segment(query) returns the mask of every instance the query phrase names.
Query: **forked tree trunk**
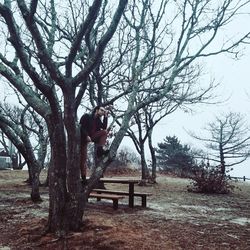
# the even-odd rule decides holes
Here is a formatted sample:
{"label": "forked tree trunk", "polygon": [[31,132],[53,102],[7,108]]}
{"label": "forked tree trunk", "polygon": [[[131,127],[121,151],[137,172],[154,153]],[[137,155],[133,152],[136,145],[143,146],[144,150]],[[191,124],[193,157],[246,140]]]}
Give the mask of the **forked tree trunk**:
{"label": "forked tree trunk", "polygon": [[[85,205],[85,200],[82,192],[80,180],[80,162],[79,158],[80,156],[79,137],[76,131],[77,129],[75,124],[67,138],[67,141],[65,135],[63,119],[59,114],[57,118],[52,118],[48,127],[49,131],[52,151],[52,164],[49,169],[49,210],[48,231],[63,235],[70,231],[78,231],[82,225],[82,218]],[[70,117],[66,118],[70,120]]]}

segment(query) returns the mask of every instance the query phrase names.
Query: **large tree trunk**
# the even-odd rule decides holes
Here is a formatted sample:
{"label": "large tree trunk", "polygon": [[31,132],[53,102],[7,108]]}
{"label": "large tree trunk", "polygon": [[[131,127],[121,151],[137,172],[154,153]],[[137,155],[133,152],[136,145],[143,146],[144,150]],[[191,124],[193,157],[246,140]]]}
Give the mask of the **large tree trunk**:
{"label": "large tree trunk", "polygon": [[67,94],[68,95],[64,94],[64,118],[65,126],[67,133],[67,162],[66,166],[67,174],[67,187],[68,191],[67,195],[68,197],[66,213],[67,218],[67,222],[69,226],[69,229],[74,231],[79,230],[82,224],[82,218],[84,210],[86,200],[83,194],[82,186],[80,180],[80,130],[77,124],[77,119],[75,111],[74,100],[75,93],[72,89],[68,89]]}
{"label": "large tree trunk", "polygon": [[67,160],[66,153],[66,143],[63,124],[62,117],[57,118],[52,116],[50,123],[48,125],[48,129],[50,136],[51,148],[52,150],[51,155],[53,163],[50,167],[49,170],[49,211],[48,230],[51,232],[55,232],[61,235],[68,231],[68,219],[66,216],[66,199],[67,195],[66,184],[66,164]]}
{"label": "large tree trunk", "polygon": [[50,166],[49,173],[49,194],[50,196],[49,211],[48,231],[55,232],[60,235],[63,235],[70,230],[75,231],[79,230],[82,225],[82,218],[85,204],[84,201],[86,200],[83,195],[80,180],[80,142],[79,130],[77,127],[75,114],[70,96],[74,96],[69,94],[69,96],[65,96],[64,111],[65,116],[64,119],[59,111],[56,115],[56,111],[50,119],[48,128],[50,135],[52,154],[52,160],[53,164]]}

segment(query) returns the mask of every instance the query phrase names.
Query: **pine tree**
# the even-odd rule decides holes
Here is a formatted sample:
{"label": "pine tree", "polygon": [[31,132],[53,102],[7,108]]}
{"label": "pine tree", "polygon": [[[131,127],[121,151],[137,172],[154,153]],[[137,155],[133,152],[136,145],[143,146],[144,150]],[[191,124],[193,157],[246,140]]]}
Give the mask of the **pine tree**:
{"label": "pine tree", "polygon": [[191,151],[190,146],[186,145],[187,144],[182,145],[176,136],[166,136],[166,137],[162,143],[158,143],[158,148],[156,148],[157,158],[157,162],[159,167],[165,171],[174,172],[178,174],[183,175],[190,171],[192,166],[194,162],[194,158]]}

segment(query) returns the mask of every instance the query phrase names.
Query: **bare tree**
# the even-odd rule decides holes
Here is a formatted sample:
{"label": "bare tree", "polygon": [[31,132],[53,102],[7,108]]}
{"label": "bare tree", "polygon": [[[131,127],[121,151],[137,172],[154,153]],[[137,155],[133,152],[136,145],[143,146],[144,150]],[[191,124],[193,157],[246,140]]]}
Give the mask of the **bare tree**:
{"label": "bare tree", "polygon": [[[219,30],[229,23],[249,1],[224,0],[218,4],[208,0],[196,1],[163,1],[157,2],[158,15],[153,9],[151,0],[130,1],[126,10],[127,0],[120,0],[115,9],[113,1],[93,0],[91,6],[79,1],[53,1],[49,2],[33,0],[28,7],[24,0],[11,1],[7,0],[0,5],[1,29],[4,39],[0,55],[0,73],[24,98],[29,105],[44,118],[47,124],[51,147],[53,164],[50,170],[50,196],[48,230],[61,234],[69,230],[80,229],[86,198],[91,189],[115,154],[130,125],[131,118],[138,110],[164,98],[178,100],[182,99],[176,88],[190,90],[190,81],[200,70],[201,58],[228,52],[237,55],[237,47],[249,38],[249,33],[230,39],[225,44],[219,44],[216,39]],[[89,184],[82,195],[79,174],[79,132],[76,113],[81,101],[88,106],[85,100],[100,102],[99,93],[104,101],[113,102],[118,100],[124,104],[117,108],[121,125],[111,145],[109,158],[102,160],[91,177]],[[198,93],[198,96],[206,96],[211,85],[198,82],[192,90],[189,98]],[[115,33],[123,14],[125,21],[120,24],[124,31],[109,48],[108,44]],[[100,79],[103,63],[108,61],[105,73]],[[107,51],[120,56],[118,57],[106,56]],[[147,93],[142,99],[138,99],[141,93]],[[145,26],[153,28],[146,33]],[[106,84],[113,91],[107,92]],[[86,99],[86,89],[90,93]]]}
{"label": "bare tree", "polygon": [[[84,44],[88,39],[88,35],[93,29],[98,19],[102,14],[102,8],[106,3],[106,1],[95,0],[87,10],[81,2],[68,2],[56,1],[46,2],[33,0],[28,6],[24,0],[19,0],[15,2],[7,1],[0,5],[0,10],[2,29],[9,37],[5,41],[5,48],[10,48],[0,55],[1,60],[0,71],[2,76],[22,95],[29,105],[33,107],[35,111],[43,117],[47,123],[51,146],[53,163],[50,172],[49,182],[50,196],[48,230],[62,234],[70,230],[78,230],[82,224],[82,216],[88,190],[82,195],[79,174],[79,131],[77,127],[77,119],[76,112],[79,104],[75,101],[82,96],[83,92],[76,92],[87,87],[89,73],[94,69],[102,55],[105,48],[115,32],[127,2],[126,0],[120,0],[109,18],[103,26],[97,44],[91,51]],[[71,21],[75,24],[70,43],[64,36],[67,25]],[[76,64],[81,62],[81,54],[85,60],[80,71],[76,72]],[[68,9],[72,11],[69,17]],[[63,104],[60,100],[63,95]],[[93,182],[99,177],[97,175]]]}
{"label": "bare tree", "polygon": [[[42,167],[44,166],[45,160],[47,153],[49,144],[48,137],[48,133],[46,124],[43,118],[36,113],[29,105],[23,104],[19,97],[19,105],[13,105],[5,103],[1,103],[0,109],[4,115],[5,119],[12,121],[16,126],[19,126],[19,129],[26,133],[29,138],[32,138],[32,146],[33,150],[37,156],[37,159]],[[22,168],[24,164],[22,163]],[[4,122],[4,120],[1,121]],[[5,125],[8,126],[8,124]]]}
{"label": "bare tree", "polygon": [[189,133],[193,137],[203,142],[208,149],[213,150],[209,154],[209,159],[215,162],[219,165],[221,170],[221,174],[226,175],[226,169],[239,164],[246,160],[250,155],[250,132],[248,126],[245,121],[243,117],[238,113],[231,113],[221,115],[216,117],[215,121],[208,124],[206,129],[210,135],[209,137],[202,137],[198,136],[193,133]]}
{"label": "bare tree", "polygon": [[[153,105],[149,105],[136,112],[133,118],[134,124],[130,126],[127,132],[128,136],[131,138],[140,157],[141,162],[142,174],[141,178],[142,178],[141,184],[145,183],[147,180],[155,182],[156,180],[156,164],[155,151],[153,145],[152,138],[153,130],[157,123],[166,116],[172,112],[177,109],[178,105],[170,106],[172,105],[163,102],[159,102],[159,108],[157,102]],[[148,141],[148,146],[150,150],[151,158],[152,176],[150,174],[147,163],[146,157],[146,153],[145,148],[147,146],[146,142]]]}
{"label": "bare tree", "polygon": [[[122,98],[124,108],[117,107],[116,117],[119,121],[119,127],[126,119],[126,110],[129,117],[128,121],[132,121],[125,127],[130,128],[127,132],[133,141],[137,150],[141,156],[142,172],[142,179],[144,179],[147,171],[145,156],[145,142],[152,133],[152,129],[157,122],[151,118],[151,123],[149,126],[150,114],[154,117],[158,105],[163,109],[164,99],[168,106],[189,108],[193,104],[211,102],[212,93],[216,88],[216,84],[201,85],[199,78],[202,73],[202,69],[198,63],[193,64],[194,59],[224,52],[233,52],[231,49],[240,44],[240,40],[236,41],[231,48],[224,45],[224,49],[203,54],[207,47],[211,45],[216,34],[218,28],[226,23],[220,13],[216,16],[210,15],[206,22],[201,16],[208,14],[204,9],[210,5],[207,1],[198,1],[191,3],[187,1],[177,6],[178,11],[171,18],[164,15],[164,13],[168,7],[174,7],[166,1],[161,1],[156,5],[152,5],[152,1],[146,0],[141,1],[137,1],[130,5],[127,12],[125,12],[125,20],[122,24],[122,32],[116,34],[119,45],[112,43],[113,49],[112,53],[105,53],[102,65],[102,79],[106,84],[107,91],[110,89],[108,96],[115,101],[117,97]],[[206,32],[210,33],[210,29],[216,29],[215,34],[211,33],[207,38],[207,43],[198,43],[197,49],[190,50],[192,40],[196,40]],[[173,22],[183,22],[179,33],[173,30]],[[154,159],[154,151],[151,143],[150,147]],[[113,64],[112,71],[107,72],[110,68],[108,65]],[[124,64],[120,64],[121,58],[125,58]],[[117,95],[118,91],[124,95]],[[203,22],[198,22],[199,17]],[[191,7],[192,11],[188,12]],[[220,22],[216,21],[221,18]],[[149,138],[150,143],[152,139]]]}
{"label": "bare tree", "polygon": [[41,201],[39,190],[39,175],[42,168],[41,163],[36,159],[35,152],[30,139],[30,131],[27,130],[26,126],[25,117],[26,109],[22,110],[16,108],[12,108],[18,115],[19,119],[16,117],[10,115],[10,109],[4,109],[4,105],[1,105],[0,112],[0,128],[2,131],[15,146],[25,159],[28,167],[29,173],[29,177],[32,188],[31,193],[31,198],[34,202]]}

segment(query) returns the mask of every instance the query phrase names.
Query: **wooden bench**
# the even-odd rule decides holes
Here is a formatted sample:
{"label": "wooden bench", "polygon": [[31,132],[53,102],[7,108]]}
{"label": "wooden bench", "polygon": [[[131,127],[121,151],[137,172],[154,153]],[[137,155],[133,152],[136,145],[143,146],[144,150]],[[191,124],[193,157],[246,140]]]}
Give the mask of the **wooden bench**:
{"label": "wooden bench", "polygon": [[118,201],[119,199],[123,199],[124,197],[124,196],[113,194],[96,193],[93,193],[93,192],[89,194],[89,198],[97,198],[97,201],[101,201],[99,200],[104,199],[112,200],[113,202],[113,209],[116,210],[118,209]]}
{"label": "wooden bench", "polygon": [[[96,192],[96,194],[111,194],[120,195],[124,195],[128,196],[129,194],[129,192],[117,190],[98,189],[93,189],[92,192]],[[140,197],[141,197],[141,201],[142,207],[146,207],[147,201],[147,196],[153,195],[150,193],[144,193],[138,192],[134,192],[133,196]]]}

